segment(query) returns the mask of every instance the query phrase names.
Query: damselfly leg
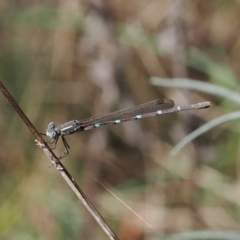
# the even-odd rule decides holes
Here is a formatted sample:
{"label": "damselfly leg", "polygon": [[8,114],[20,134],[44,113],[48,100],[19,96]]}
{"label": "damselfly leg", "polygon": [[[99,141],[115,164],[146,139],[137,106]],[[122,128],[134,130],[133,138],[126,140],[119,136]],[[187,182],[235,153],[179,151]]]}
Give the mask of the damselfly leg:
{"label": "damselfly leg", "polygon": [[[55,138],[57,139],[52,139],[54,140],[50,141],[46,139],[43,140],[48,144],[48,145],[51,150],[55,150],[57,143],[59,138]],[[42,133],[40,133],[40,135],[47,136],[46,134]],[[52,145],[54,146],[51,146]]]}
{"label": "damselfly leg", "polygon": [[[64,137],[65,136],[61,136],[63,144],[64,144],[65,150],[61,156],[57,158],[59,159],[57,160],[61,160],[66,157],[69,153],[70,146],[69,145]],[[57,145],[57,143],[59,139],[59,137],[56,137],[56,138],[51,141],[50,141],[46,139],[43,140],[48,144],[48,145],[51,150],[55,150],[55,149]],[[41,135],[46,136],[47,136],[47,134],[41,133],[40,133]]]}
{"label": "damselfly leg", "polygon": [[62,141],[64,145],[65,149],[65,150],[62,155],[57,159],[60,160],[61,160],[66,157],[69,153],[70,146],[68,144],[65,138],[63,137],[65,136],[60,136],[62,137]]}

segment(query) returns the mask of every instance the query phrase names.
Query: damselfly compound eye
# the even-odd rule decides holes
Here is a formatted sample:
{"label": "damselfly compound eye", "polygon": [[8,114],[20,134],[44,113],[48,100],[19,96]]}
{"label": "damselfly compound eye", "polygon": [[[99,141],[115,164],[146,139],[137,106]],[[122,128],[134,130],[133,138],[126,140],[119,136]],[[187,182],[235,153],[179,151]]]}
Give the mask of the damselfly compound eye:
{"label": "damselfly compound eye", "polygon": [[51,138],[56,138],[57,136],[57,132],[55,131],[47,131],[46,134],[48,136]]}
{"label": "damselfly compound eye", "polygon": [[54,122],[50,122],[48,125],[48,128],[55,128],[55,123]]}
{"label": "damselfly compound eye", "polygon": [[51,132],[51,137],[53,138],[57,136],[55,135],[57,135],[55,131],[53,132]]}

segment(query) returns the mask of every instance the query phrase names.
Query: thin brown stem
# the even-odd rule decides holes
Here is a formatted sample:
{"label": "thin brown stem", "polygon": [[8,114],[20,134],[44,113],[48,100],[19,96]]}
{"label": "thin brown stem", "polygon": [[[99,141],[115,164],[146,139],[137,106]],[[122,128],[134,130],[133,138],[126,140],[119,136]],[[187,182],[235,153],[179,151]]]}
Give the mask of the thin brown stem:
{"label": "thin brown stem", "polygon": [[115,234],[107,224],[100,214],[97,211],[84,193],[77,184],[73,178],[70,174],[65,168],[59,160],[51,149],[44,140],[40,134],[24,113],[16,102],[8,91],[4,86],[0,80],[0,90],[20,117],[33,135],[36,139],[37,144],[44,152],[59,172],[81,201],[95,219],[99,224],[111,240],[117,240],[118,238]]}

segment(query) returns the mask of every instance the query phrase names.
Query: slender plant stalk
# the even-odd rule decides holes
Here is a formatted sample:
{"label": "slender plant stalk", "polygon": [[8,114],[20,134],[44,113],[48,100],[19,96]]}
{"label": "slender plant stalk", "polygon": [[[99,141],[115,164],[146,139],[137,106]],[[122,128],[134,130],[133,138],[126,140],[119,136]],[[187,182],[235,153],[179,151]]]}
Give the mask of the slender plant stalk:
{"label": "slender plant stalk", "polygon": [[49,147],[44,140],[40,134],[24,113],[16,102],[8,91],[4,86],[0,80],[0,90],[16,112],[20,117],[28,128],[35,138],[38,146],[43,150],[52,163],[60,173],[65,180],[85,206],[91,214],[99,224],[111,240],[117,240],[118,238],[115,234],[107,224],[100,214],[97,211],[92,204],[88,199],[84,193],[77,184],[73,178],[63,165],[58,159],[54,153]]}

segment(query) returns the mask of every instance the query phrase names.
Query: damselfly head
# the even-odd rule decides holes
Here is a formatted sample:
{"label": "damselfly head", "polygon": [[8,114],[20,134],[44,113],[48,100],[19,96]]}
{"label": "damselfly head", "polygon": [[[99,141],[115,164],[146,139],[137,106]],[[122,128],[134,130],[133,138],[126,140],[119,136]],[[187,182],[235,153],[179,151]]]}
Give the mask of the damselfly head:
{"label": "damselfly head", "polygon": [[55,130],[55,123],[54,122],[50,122],[48,125],[47,132],[46,130],[46,135],[50,137],[50,138],[54,138],[54,139],[58,137],[58,135],[56,131]]}

